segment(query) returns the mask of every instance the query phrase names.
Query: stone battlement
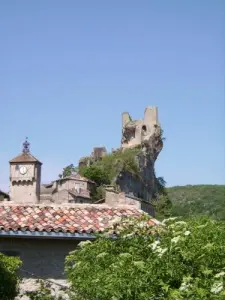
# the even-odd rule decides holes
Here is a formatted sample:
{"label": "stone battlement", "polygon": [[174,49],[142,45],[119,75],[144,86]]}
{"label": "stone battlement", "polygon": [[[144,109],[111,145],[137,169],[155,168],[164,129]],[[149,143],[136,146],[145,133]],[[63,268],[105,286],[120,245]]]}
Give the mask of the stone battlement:
{"label": "stone battlement", "polygon": [[158,108],[149,106],[145,110],[144,114],[144,118],[139,120],[132,120],[132,119],[128,112],[124,112],[122,115],[122,134],[121,147],[124,148],[129,148],[141,145],[144,140],[149,137],[152,136],[155,131],[158,126],[159,128],[158,115]]}

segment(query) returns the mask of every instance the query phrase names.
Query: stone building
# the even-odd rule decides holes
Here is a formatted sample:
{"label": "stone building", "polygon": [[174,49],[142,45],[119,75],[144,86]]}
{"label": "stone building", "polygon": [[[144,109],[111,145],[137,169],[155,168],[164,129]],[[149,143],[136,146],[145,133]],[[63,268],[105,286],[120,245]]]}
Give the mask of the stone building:
{"label": "stone building", "polygon": [[[49,205],[43,204],[24,204],[21,198],[21,203],[6,202],[0,203],[0,252],[10,256],[16,256],[20,257],[23,263],[22,267],[20,271],[23,280],[21,288],[29,290],[36,288],[35,279],[42,279],[49,280],[57,284],[61,284],[66,285],[66,278],[64,270],[65,257],[76,248],[79,242],[83,240],[91,240],[95,239],[95,234],[103,231],[110,226],[112,221],[118,218],[135,217],[141,216],[144,213],[132,205],[117,204],[112,207],[105,204],[95,205],[97,204],[63,204],[59,205],[53,204]],[[157,220],[151,219],[149,224],[153,225],[158,224]],[[53,283],[52,287],[54,290],[55,286]],[[21,299],[27,299],[22,296]]]}
{"label": "stone building", "polygon": [[[30,299],[23,295],[25,291],[36,289],[37,287],[36,279],[43,279],[51,281],[51,290],[60,295],[58,284],[67,286],[64,269],[65,258],[69,252],[75,249],[80,241],[85,240],[91,240],[95,239],[95,234],[103,231],[110,226],[114,219],[121,217],[125,218],[131,216],[137,217],[142,215],[145,211],[154,215],[149,205],[143,212],[143,204],[122,194],[118,195],[111,191],[106,194],[105,204],[88,204],[91,200],[91,193],[95,188],[95,183],[75,173],[70,176],[58,179],[47,185],[41,185],[41,162],[30,153],[29,147],[29,143],[25,141],[22,153],[10,161],[10,201],[1,201],[0,206],[0,252],[10,256],[16,256],[20,257],[23,263],[20,272],[23,279],[20,287],[21,295],[16,298],[21,300]],[[157,224],[157,220],[151,219],[152,224]],[[61,292],[65,296],[66,292]]]}
{"label": "stone building", "polygon": [[95,183],[77,174],[73,174],[67,177],[61,178],[50,183],[41,185],[41,169],[42,163],[30,153],[30,146],[27,140],[23,144],[23,149],[21,154],[10,160],[10,190],[9,194],[10,200],[16,203],[23,201],[23,203],[56,203],[58,204],[67,202],[70,203],[91,203],[91,195],[95,188]]}
{"label": "stone building", "polygon": [[[154,168],[155,162],[163,146],[162,130],[158,120],[158,107],[150,106],[145,109],[143,119],[133,120],[127,111],[122,114],[122,130],[121,147],[117,149],[112,149],[112,153],[122,152],[128,149],[136,148],[138,150],[134,157],[139,174],[135,174],[124,170],[122,166],[118,171],[111,184],[117,187],[117,189],[126,195],[126,197],[131,197],[144,201],[151,202],[154,196],[157,192],[157,182]],[[89,166],[97,161],[102,159],[107,152],[103,148],[94,148],[91,156],[80,158],[79,167],[85,166]]]}
{"label": "stone building", "polygon": [[[22,153],[10,161],[10,201],[0,201],[0,251],[10,256],[19,256],[24,264],[20,270],[24,285],[28,282],[29,288],[35,288],[35,284],[30,280],[45,279],[66,285],[64,269],[65,258],[69,252],[75,249],[81,240],[94,240],[95,234],[103,231],[110,226],[114,219],[124,217],[138,217],[146,212],[154,217],[154,206],[150,204],[154,179],[154,163],[158,154],[162,150],[161,130],[158,124],[157,109],[147,108],[143,120],[131,121],[128,113],[123,114],[123,133],[121,151],[126,148],[141,146],[141,155],[137,158],[141,171],[141,179],[134,178],[127,172],[118,174],[117,182],[121,189],[120,193],[106,188],[106,196],[103,204],[91,204],[91,195],[95,187],[95,183],[77,174],[58,179],[48,184],[41,185],[41,169],[42,163],[30,153],[29,144],[26,139]],[[106,148],[98,147],[92,151],[91,159],[97,160],[102,158],[106,153]],[[157,225],[158,221],[153,218],[149,221],[149,225]],[[17,299],[27,299],[22,296]]]}
{"label": "stone building", "polygon": [[98,160],[104,157],[107,153],[107,151],[105,147],[94,147],[92,152],[91,156],[94,160]]}
{"label": "stone building", "polygon": [[132,195],[127,194],[123,192],[119,192],[115,191],[113,187],[111,188],[106,188],[105,193],[105,197],[95,202],[96,204],[103,203],[112,207],[117,207],[123,205],[128,205],[139,210],[141,210],[149,215],[153,217],[155,217],[155,206],[150,202],[134,196]]}
{"label": "stone building", "polygon": [[122,134],[121,147],[124,148],[129,148],[141,145],[146,139],[147,138],[154,134],[155,130],[155,128],[159,126],[158,117],[158,111],[157,107],[147,107],[145,110],[143,119],[136,120],[132,120],[128,112],[124,112],[122,115]]}
{"label": "stone building", "polygon": [[97,161],[102,159],[107,153],[107,151],[105,147],[94,147],[92,152],[90,156],[80,158],[79,163],[79,168],[81,168],[83,166],[89,166],[93,163]]}
{"label": "stone building", "polygon": [[11,201],[15,202],[23,200],[24,203],[39,203],[40,199],[41,170],[42,163],[31,154],[29,148],[29,144],[26,139],[23,145],[23,149],[22,153],[17,156],[10,161],[10,191],[9,193]]}
{"label": "stone building", "polygon": [[76,173],[66,177],[55,180],[51,184],[41,185],[41,189],[40,202],[43,203],[51,202],[59,204],[67,202],[70,203],[92,203],[91,196],[95,189],[95,183],[92,181]]}

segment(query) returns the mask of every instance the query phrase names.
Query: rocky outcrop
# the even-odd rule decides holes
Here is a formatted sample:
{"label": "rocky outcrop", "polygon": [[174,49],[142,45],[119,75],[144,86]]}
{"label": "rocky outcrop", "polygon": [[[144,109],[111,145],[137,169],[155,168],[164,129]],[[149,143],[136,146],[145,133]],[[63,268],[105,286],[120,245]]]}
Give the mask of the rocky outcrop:
{"label": "rocky outcrop", "polygon": [[137,120],[133,121],[128,113],[124,113],[122,117],[123,126],[121,144],[122,149],[133,148],[141,149],[135,157],[139,172],[139,174],[134,174],[121,170],[116,179],[116,183],[122,192],[138,197],[147,201],[151,201],[153,195],[156,191],[157,187],[154,166],[156,160],[163,147],[162,129],[158,121],[158,112],[156,107],[150,107],[146,108],[143,120]]}
{"label": "rocky outcrop", "polygon": [[134,174],[121,170],[116,179],[116,183],[119,187],[121,192],[124,192],[147,201],[151,201],[154,193],[155,193],[157,188],[154,168],[155,162],[159,154],[163,147],[162,134],[161,129],[159,125],[155,125],[154,130],[152,130],[151,134],[145,136],[141,142],[140,146],[135,146],[139,148],[139,152],[136,154],[135,158],[139,172],[139,174]]}
{"label": "rocky outcrop", "polygon": [[[155,162],[159,154],[163,147],[162,129],[158,121],[158,112],[157,107],[146,107],[144,114],[144,118],[139,120],[132,120],[128,112],[122,113],[122,129],[121,148],[111,151],[115,159],[110,161],[116,166],[116,175],[113,179],[109,178],[116,191],[123,192],[128,195],[136,197],[144,200],[150,202],[157,189],[155,173],[154,168]],[[104,151],[104,155],[93,160],[93,156],[82,158],[79,163],[79,167],[92,165],[97,161],[103,159],[106,154]],[[125,155],[116,155],[129,150],[129,160],[133,154],[132,160],[133,158],[135,166],[130,168],[126,166]],[[107,168],[106,173],[108,170],[108,165]]]}

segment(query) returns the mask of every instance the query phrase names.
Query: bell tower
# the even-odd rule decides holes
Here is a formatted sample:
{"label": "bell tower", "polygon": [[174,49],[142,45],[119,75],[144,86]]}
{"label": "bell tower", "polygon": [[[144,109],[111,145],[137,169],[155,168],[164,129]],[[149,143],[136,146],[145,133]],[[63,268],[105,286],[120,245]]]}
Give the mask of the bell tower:
{"label": "bell tower", "polygon": [[34,204],[39,202],[40,198],[41,171],[41,167],[42,163],[35,158],[30,152],[30,145],[28,142],[27,137],[23,145],[22,153],[17,156],[9,161],[10,167],[10,200],[16,203],[25,203],[29,204],[33,203]]}

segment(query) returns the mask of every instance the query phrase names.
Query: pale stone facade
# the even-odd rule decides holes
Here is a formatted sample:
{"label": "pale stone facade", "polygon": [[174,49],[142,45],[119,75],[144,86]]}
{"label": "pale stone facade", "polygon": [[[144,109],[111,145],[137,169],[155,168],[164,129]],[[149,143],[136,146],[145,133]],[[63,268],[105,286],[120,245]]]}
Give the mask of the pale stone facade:
{"label": "pale stone facade", "polygon": [[40,199],[41,170],[42,163],[35,158],[29,151],[29,145],[27,141],[24,144],[24,148],[22,153],[10,161],[10,190],[9,194],[10,196],[10,200],[17,203],[38,203]]}
{"label": "pale stone facade", "polygon": [[[30,152],[29,147],[29,143],[25,140],[23,151],[20,155],[10,160],[10,190],[9,194],[10,200],[16,203],[22,203],[27,204],[31,203],[35,204],[40,203],[44,203],[48,204],[53,202],[57,204],[66,203],[91,203],[91,195],[95,188],[95,183],[77,174],[73,174],[70,176],[56,180],[49,184],[45,185],[41,185],[41,169],[42,163],[35,158]],[[104,149],[99,149],[104,152]]]}
{"label": "pale stone facade", "polygon": [[40,202],[42,203],[53,202],[57,204],[66,203],[91,203],[91,194],[95,188],[95,183],[83,177],[78,174],[71,174],[73,175],[63,178],[61,178],[47,185],[42,185],[41,188]]}
{"label": "pale stone facade", "polygon": [[140,145],[144,140],[146,136],[151,136],[155,131],[155,125],[159,127],[158,116],[158,111],[157,107],[147,107],[144,114],[144,118],[140,120],[132,120],[128,112],[124,112],[122,115],[122,134],[121,147],[123,148],[127,148],[134,147]]}
{"label": "pale stone facade", "polygon": [[119,193],[109,189],[107,190],[106,191],[105,200],[105,204],[109,205],[110,206],[115,207],[127,205],[135,207],[137,209],[142,210],[153,217],[155,216],[155,207],[150,202],[128,195],[123,192]]}

